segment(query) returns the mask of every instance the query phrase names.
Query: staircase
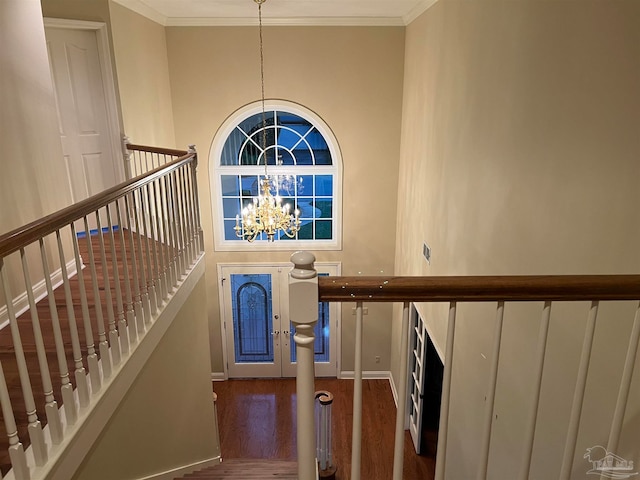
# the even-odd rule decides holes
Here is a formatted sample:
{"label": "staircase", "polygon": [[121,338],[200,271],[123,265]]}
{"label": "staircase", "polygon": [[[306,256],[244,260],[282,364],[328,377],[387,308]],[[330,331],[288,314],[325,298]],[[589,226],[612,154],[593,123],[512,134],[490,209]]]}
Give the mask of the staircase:
{"label": "staircase", "polygon": [[237,459],[226,460],[219,465],[207,468],[184,476],[179,478],[186,479],[213,480],[240,479],[280,479],[293,480],[297,479],[297,463],[290,461],[255,459],[257,460]]}

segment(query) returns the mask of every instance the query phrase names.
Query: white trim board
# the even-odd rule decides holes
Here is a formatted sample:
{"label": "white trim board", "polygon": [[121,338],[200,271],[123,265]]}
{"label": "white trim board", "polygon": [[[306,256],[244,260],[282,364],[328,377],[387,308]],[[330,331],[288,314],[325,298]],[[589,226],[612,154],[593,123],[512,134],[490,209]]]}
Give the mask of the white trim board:
{"label": "white trim board", "polygon": [[[13,299],[13,308],[16,319],[30,308],[26,290]],[[44,278],[32,286],[32,290],[36,304],[48,295],[45,279]],[[50,275],[50,279],[52,284],[52,290],[54,290],[63,284],[62,268],[59,268]],[[7,306],[5,305],[0,308],[0,330],[9,325],[9,316]],[[68,278],[71,278],[77,274],[75,259],[71,259],[65,266]]]}
{"label": "white trim board", "polygon": [[228,379],[228,376],[224,373],[226,372],[212,372],[211,375],[211,380],[212,382],[219,381],[224,381]]}
{"label": "white trim board", "polygon": [[[362,371],[362,379],[390,379],[391,375],[390,371]],[[354,379],[354,375],[355,375],[354,371],[341,371],[338,379]]]}
{"label": "white trim board", "polygon": [[398,393],[393,377],[393,376],[390,371],[389,374],[389,381],[396,409],[398,408]]}
{"label": "white trim board", "polygon": [[[263,19],[263,24],[269,26],[406,26],[437,2],[439,0],[423,0],[408,13],[402,17],[398,16],[392,17],[374,17],[370,16],[350,17],[297,17],[267,18]],[[258,24],[257,18],[237,17],[168,17],[149,6],[141,0],[115,0],[115,2],[165,27],[170,26],[253,26]]]}
{"label": "white trim board", "polygon": [[190,464],[148,476],[138,478],[137,480],[172,480],[205,468],[218,465],[222,462],[222,458],[219,456],[215,457]]}

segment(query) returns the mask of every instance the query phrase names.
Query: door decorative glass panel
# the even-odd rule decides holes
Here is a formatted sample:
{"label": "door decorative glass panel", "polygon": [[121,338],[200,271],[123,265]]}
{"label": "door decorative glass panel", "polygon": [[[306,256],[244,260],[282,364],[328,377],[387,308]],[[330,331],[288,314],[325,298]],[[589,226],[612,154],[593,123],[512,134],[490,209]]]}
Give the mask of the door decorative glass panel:
{"label": "door decorative glass panel", "polygon": [[[295,332],[289,314],[289,278],[290,264],[262,265],[231,265],[220,266],[222,301],[223,330],[226,368],[229,376],[233,378],[250,378],[296,376],[296,355],[294,337]],[[318,307],[318,321],[315,327],[315,368],[317,376],[337,376],[337,342],[338,322],[337,303],[319,302]],[[335,264],[320,264],[316,267],[323,270],[318,275],[336,275],[340,272]]]}
{"label": "door decorative glass panel", "polygon": [[270,274],[231,274],[231,282],[234,337],[235,359],[236,363],[259,363],[266,362],[270,363],[274,361],[274,353],[271,334],[273,330],[272,317],[272,304],[271,300],[272,290]]}

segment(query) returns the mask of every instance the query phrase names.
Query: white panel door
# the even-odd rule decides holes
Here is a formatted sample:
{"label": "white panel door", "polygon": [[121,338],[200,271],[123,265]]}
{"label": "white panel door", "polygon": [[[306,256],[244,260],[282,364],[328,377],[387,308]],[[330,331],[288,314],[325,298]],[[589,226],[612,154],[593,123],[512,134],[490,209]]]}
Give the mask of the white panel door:
{"label": "white panel door", "polygon": [[60,133],[70,189],[74,203],[114,186],[117,182],[116,158],[111,146],[105,93],[95,31],[46,27],[46,33],[51,71],[54,84]]}

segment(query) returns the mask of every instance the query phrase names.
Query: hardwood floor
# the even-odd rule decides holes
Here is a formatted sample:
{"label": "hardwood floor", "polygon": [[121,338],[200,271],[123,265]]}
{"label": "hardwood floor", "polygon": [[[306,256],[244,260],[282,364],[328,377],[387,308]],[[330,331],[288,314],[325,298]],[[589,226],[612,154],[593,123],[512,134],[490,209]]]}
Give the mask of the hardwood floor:
{"label": "hardwood floor", "polygon": [[[222,455],[224,459],[267,459],[294,460],[296,456],[295,434],[296,424],[295,391],[295,379],[246,379],[214,382],[213,389],[218,397],[217,405]],[[392,475],[395,420],[395,405],[388,380],[363,380],[362,445],[361,478],[373,480],[391,479]],[[316,390],[328,390],[334,394],[332,413],[332,449],[334,462],[337,467],[337,479],[346,480],[350,479],[353,381],[319,378],[316,382]],[[429,480],[434,478],[435,457],[416,455],[409,433],[405,431],[404,465],[403,480]]]}

